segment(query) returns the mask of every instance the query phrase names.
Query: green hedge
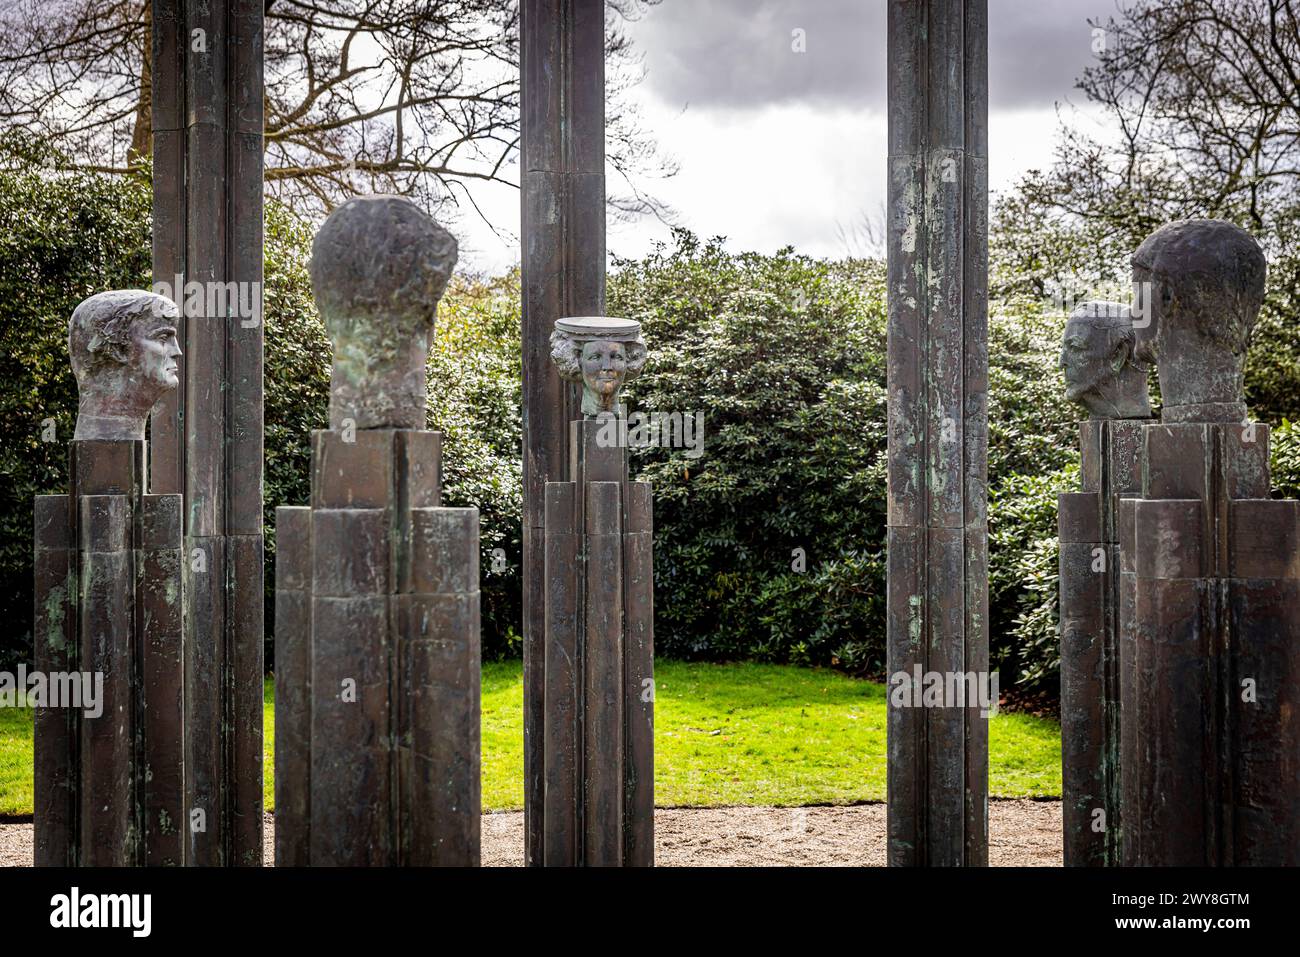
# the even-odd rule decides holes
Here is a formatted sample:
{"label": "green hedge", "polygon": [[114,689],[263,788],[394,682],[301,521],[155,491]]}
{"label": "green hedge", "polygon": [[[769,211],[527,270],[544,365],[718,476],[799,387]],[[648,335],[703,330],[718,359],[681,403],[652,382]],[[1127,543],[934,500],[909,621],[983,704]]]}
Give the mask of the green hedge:
{"label": "green hedge", "polygon": [[[721,243],[678,232],[674,243],[638,261],[619,261],[608,280],[609,311],[642,320],[652,359],[625,395],[632,412],[703,414],[703,449],[652,447],[633,451],[633,472],[655,486],[657,651],[670,657],[829,664],[860,673],[879,673],[884,667],[884,560],[886,507],[885,276],[879,262],[822,262],[784,250],[772,256],[726,253]],[[9,427],[0,434],[0,606],[11,626],[0,638],[0,668],[31,654],[31,496],[63,489],[76,394],[66,355],[66,319],[80,299],[103,289],[149,284],[149,196],[147,180],[45,172],[27,143],[0,163],[0,411]],[[995,302],[989,322],[990,649],[1007,682],[1050,686],[1057,675],[1055,494],[1077,486],[1077,412],[1064,401],[1056,361],[1062,321],[1031,301]],[[445,503],[478,506],[482,515],[483,649],[486,657],[518,655],[520,607],[520,316],[518,275],[486,282],[455,282],[442,303],[430,366],[430,427],[444,432]],[[308,501],[309,432],[327,424],[329,349],[305,273],[312,231],[273,202],[267,208],[265,280],[266,386],[265,489],[269,586],[274,581],[274,507]],[[1294,328],[1277,309],[1263,336],[1270,354],[1247,382],[1278,420],[1299,393]],[[1280,492],[1300,497],[1300,431],[1287,422],[1273,431],[1274,481]],[[42,441],[43,423],[51,418],[55,441]]]}

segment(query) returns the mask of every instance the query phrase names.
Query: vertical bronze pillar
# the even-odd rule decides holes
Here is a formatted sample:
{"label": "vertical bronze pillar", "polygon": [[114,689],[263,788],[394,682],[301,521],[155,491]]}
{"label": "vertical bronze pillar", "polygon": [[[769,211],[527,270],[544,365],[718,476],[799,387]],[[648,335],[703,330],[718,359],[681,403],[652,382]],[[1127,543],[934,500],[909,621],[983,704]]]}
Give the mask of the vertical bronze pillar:
{"label": "vertical bronze pillar", "polygon": [[259,0],[153,0],[154,278],[182,308],[182,386],[158,407],[151,420],[151,473],[158,491],[185,495],[187,602],[184,619],[188,722],[186,773],[189,858],[193,864],[260,866],[262,855],[263,552],[262,517],[262,269],[263,3]]}
{"label": "vertical bronze pillar", "polygon": [[543,862],[548,866],[651,866],[653,862],[653,624],[652,497],[649,484],[627,480],[627,453],[622,420],[610,415],[576,420],[571,424],[572,481],[547,483],[545,542],[545,765]]}
{"label": "vertical bronze pillar", "polygon": [[[888,10],[888,110],[889,114],[888,337],[889,445],[887,644],[889,673],[987,674],[987,390],[987,0],[890,0]],[[968,702],[966,707],[890,707],[888,719],[889,864],[899,866],[987,864],[987,718]]]}
{"label": "vertical bronze pillar", "polygon": [[313,432],[310,508],[278,508],[277,653],[277,861],[278,865],[359,866],[478,865],[480,858],[480,644],[479,517],[477,508],[441,508],[441,434],[427,431],[427,357],[434,331],[436,308],[456,264],[456,241],[408,198],[372,195],[351,199],[333,211],[316,236],[310,265],[314,295],[334,347],[329,429]]}
{"label": "vertical bronze pillar", "polygon": [[479,864],[480,794],[479,753],[479,544],[477,508],[440,508],[441,434],[422,430],[370,429],[350,434],[334,429],[313,434],[312,506],[277,509],[277,527],[283,556],[277,583],[277,656],[284,654],[284,667],[277,670],[277,864],[281,866],[399,866],[472,865]]}
{"label": "vertical bronze pillar", "polygon": [[1120,742],[1122,715],[1120,696],[1120,631],[1121,599],[1119,510],[1121,498],[1141,494],[1140,454],[1143,419],[1091,419],[1080,424],[1083,490],[1059,495],[1061,664],[1061,697],[1064,859],[1067,866],[1119,865],[1121,812]]}
{"label": "vertical bronze pillar", "polygon": [[1168,422],[1144,428],[1143,496],[1124,505],[1132,514],[1132,530],[1124,546],[1133,550],[1134,608],[1127,627],[1133,661],[1121,670],[1125,706],[1133,701],[1135,734],[1123,736],[1125,863],[1152,866],[1293,866],[1300,862],[1300,761],[1295,744],[1300,716],[1300,501],[1269,499],[1268,426],[1217,422]]}
{"label": "vertical bronze pillar", "polygon": [[47,696],[82,680],[82,701],[99,688],[98,715],[70,702],[47,699],[35,715],[35,863],[39,866],[155,866],[185,864],[183,832],[183,668],[181,638],[181,496],[146,494],[143,441],[75,439],[70,446],[70,494],[37,496],[35,507],[36,668],[45,675]]}
{"label": "vertical bronze pillar", "polygon": [[567,479],[567,429],[577,410],[576,390],[558,377],[549,360],[549,340],[555,320],[563,316],[603,315],[605,302],[604,3],[600,0],[521,0],[521,156],[523,420],[523,597],[526,864],[535,865],[542,862],[543,834],[542,812],[545,777],[543,735],[544,713],[543,527],[546,482]]}

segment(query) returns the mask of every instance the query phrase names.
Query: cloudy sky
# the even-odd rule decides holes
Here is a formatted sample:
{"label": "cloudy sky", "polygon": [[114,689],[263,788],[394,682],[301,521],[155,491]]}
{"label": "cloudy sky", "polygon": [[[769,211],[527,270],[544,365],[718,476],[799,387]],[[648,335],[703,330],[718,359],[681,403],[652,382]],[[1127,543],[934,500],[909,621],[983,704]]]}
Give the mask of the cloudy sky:
{"label": "cloudy sky", "polygon": [[[676,159],[681,169],[671,180],[642,180],[638,184],[672,206],[678,223],[703,236],[726,235],[730,249],[770,252],[786,244],[818,257],[864,251],[863,218],[879,221],[885,200],[885,5],[883,0],[664,0],[626,27],[643,60],[647,76],[633,92],[636,108],[663,151]],[[1088,19],[1104,20],[1115,12],[1115,0],[990,0],[990,183],[992,190],[1007,189],[1027,170],[1050,161],[1060,105],[1080,122],[1095,124],[1099,116],[1087,110],[1073,82],[1093,57],[1094,34]],[[518,192],[505,186],[482,188],[475,198],[502,235],[498,236],[470,213],[460,219],[465,264],[494,273],[518,262]],[[669,235],[667,226],[652,218],[632,223],[610,223],[607,243],[612,254],[638,256]],[[804,31],[805,53],[791,49],[795,30]],[[611,170],[610,191],[623,188]]]}

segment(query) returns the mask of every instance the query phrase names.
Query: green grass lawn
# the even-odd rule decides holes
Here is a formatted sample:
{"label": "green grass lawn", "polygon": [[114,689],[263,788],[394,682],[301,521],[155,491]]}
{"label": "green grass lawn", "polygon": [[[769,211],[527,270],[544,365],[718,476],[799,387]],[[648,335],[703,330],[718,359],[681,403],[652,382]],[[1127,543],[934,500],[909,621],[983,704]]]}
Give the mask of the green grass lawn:
{"label": "green grass lawn", "polygon": [[26,709],[0,708],[0,816],[13,815],[31,815],[33,810],[33,753],[31,712]]}
{"label": "green grass lawn", "polygon": [[[792,805],[885,800],[885,687],[826,670],[759,664],[715,665],[661,661],[656,663],[656,804],[661,805]],[[522,807],[522,670],[520,662],[484,664],[482,703],[483,809],[516,809]],[[990,792],[997,797],[1060,797],[1060,725],[1022,714],[998,714],[990,725]],[[0,708],[0,815],[29,815],[32,811],[30,713]],[[272,684],[268,681],[265,704],[266,802],[272,806],[274,720]]]}

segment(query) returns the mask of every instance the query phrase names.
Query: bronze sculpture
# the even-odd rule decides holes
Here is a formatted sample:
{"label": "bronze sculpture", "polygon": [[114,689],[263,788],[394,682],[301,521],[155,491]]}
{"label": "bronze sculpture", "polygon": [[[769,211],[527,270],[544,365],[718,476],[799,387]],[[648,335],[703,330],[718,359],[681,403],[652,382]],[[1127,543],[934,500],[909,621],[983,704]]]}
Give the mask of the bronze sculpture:
{"label": "bronze sculpture", "polygon": [[196,799],[185,771],[186,691],[181,626],[187,592],[182,567],[182,511],[180,494],[150,494],[144,426],[158,400],[177,387],[177,306],[150,291],[128,290],[95,294],[77,306],[69,323],[69,352],[79,391],[77,424],[69,451],[69,493],[35,497],[35,662],[46,675],[93,674],[103,683],[102,715],[84,715],[67,708],[41,707],[35,714],[35,862],[47,866],[137,866],[180,865],[196,861],[207,837],[206,815],[215,810]]}
{"label": "bronze sculpture", "polygon": [[654,861],[653,814],[653,616],[652,497],[649,483],[628,481],[627,445],[621,427],[614,442],[606,440],[606,425],[618,420],[618,394],[624,382],[643,368],[647,354],[637,321],[602,317],[559,319],[551,339],[553,359],[563,377],[584,382],[583,417],[570,422],[570,480],[546,482],[544,521],[544,687],[543,756],[545,770],[540,824],[541,860],[547,866],[650,866]]}
{"label": "bronze sculpture", "polygon": [[314,240],[310,268],[314,295],[333,346],[330,410],[331,429],[342,429],[347,419],[355,429],[383,428],[424,429],[427,403],[426,364],[434,333],[436,307],[445,290],[457,259],[457,242],[411,201],[397,196],[375,195],[354,198],[339,206],[325,221]]}
{"label": "bronze sculpture", "polygon": [[1134,288],[1142,289],[1150,311],[1150,324],[1140,330],[1139,353],[1156,358],[1162,401],[1162,422],[1244,422],[1247,413],[1242,396],[1245,350],[1264,298],[1266,266],[1263,252],[1250,234],[1234,224],[1219,220],[1193,219],[1169,223],[1155,231],[1140,246],[1132,257]]}
{"label": "bronze sculpture", "polygon": [[1120,747],[1121,725],[1119,678],[1120,597],[1118,508],[1120,498],[1141,492],[1140,454],[1142,425],[1151,422],[1147,365],[1139,360],[1135,318],[1129,306],[1117,302],[1091,301],[1080,304],[1071,314],[1064,330],[1060,361],[1069,400],[1079,403],[1090,415],[1080,425],[1081,491],[1061,493],[1058,502],[1064,860],[1068,867],[1118,864],[1120,824]]}
{"label": "bronze sculpture", "polygon": [[640,374],[646,362],[647,350],[637,322],[613,317],[583,317],[558,319],[550,341],[553,362],[562,378],[583,385],[581,412],[587,417],[617,411],[619,393],[626,383]]}
{"label": "bronze sculpture", "polygon": [[1085,407],[1091,419],[1133,419],[1150,418],[1151,412],[1147,383],[1147,367],[1137,357],[1138,342],[1130,307],[1118,302],[1090,301],[1081,304],[1070,315],[1064,332],[1060,362],[1066,384],[1066,398]]}
{"label": "bronze sculpture", "polygon": [[150,412],[165,393],[178,387],[178,362],[181,352],[177,338],[178,308],[172,301],[149,291],[130,290],[99,293],[86,299],[75,309],[69,324],[69,351],[78,386],[79,400],[74,440],[143,440]]}
{"label": "bronze sculpture", "polygon": [[437,305],[455,264],[456,241],[410,200],[392,195],[352,199],[331,214],[315,239],[311,267],[315,294],[334,345],[330,429],[313,432],[311,505],[277,508],[276,635],[277,865],[400,866],[478,864],[480,827],[479,722],[479,510],[441,507],[441,433],[426,431],[426,362]]}

